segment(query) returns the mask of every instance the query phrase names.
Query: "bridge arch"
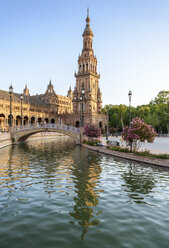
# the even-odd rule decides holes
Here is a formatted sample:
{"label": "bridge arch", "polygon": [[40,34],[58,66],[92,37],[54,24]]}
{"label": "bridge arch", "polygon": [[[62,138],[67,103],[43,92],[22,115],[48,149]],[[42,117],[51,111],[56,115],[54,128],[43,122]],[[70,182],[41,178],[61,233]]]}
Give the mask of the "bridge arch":
{"label": "bridge arch", "polygon": [[39,124],[37,123],[30,126],[14,127],[12,133],[12,140],[14,143],[23,142],[27,140],[31,135],[41,132],[56,132],[70,137],[74,140],[76,144],[79,144],[80,142],[80,132],[79,128],[77,128],[65,125],[57,124]]}
{"label": "bridge arch", "polygon": [[[17,141],[18,142],[22,142],[26,141],[29,137],[35,134],[43,132],[52,132],[50,131],[52,130],[47,131],[49,130],[40,130],[38,131],[39,130],[32,132],[28,134],[26,134],[20,137]],[[60,131],[52,131],[53,132],[60,133],[73,139],[76,144],[76,137],[70,134],[71,133],[67,134],[66,134]]]}

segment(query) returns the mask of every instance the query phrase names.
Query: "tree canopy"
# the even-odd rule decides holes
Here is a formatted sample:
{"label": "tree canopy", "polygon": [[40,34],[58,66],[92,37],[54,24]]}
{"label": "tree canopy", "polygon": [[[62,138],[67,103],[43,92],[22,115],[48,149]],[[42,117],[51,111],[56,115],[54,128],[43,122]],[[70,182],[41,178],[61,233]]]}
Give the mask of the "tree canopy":
{"label": "tree canopy", "polygon": [[[131,107],[131,118],[140,117],[138,118],[144,119],[144,120],[148,125],[152,125],[158,133],[169,133],[169,91],[160,91],[153,101],[146,105],[142,105],[135,107]],[[111,105],[106,105],[103,110],[105,113],[108,109],[109,121],[109,127],[117,128],[121,133],[122,129],[123,131],[125,126],[129,125],[129,107],[125,105],[122,104],[118,105],[113,105],[109,104]]]}

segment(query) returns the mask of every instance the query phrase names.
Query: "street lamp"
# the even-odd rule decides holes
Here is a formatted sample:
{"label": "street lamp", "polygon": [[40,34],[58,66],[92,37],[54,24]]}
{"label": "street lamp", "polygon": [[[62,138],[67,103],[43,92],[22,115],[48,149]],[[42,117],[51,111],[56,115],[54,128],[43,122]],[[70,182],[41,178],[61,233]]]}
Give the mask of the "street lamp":
{"label": "street lamp", "polygon": [[131,124],[131,103],[132,91],[130,90],[128,94],[129,100],[129,127]]}
{"label": "street lamp", "polygon": [[84,84],[82,84],[82,88],[80,98],[81,107],[80,110],[80,126],[83,127],[84,127],[84,101],[85,91]]}
{"label": "street lamp", "polygon": [[108,109],[106,109],[106,117],[107,121],[106,134],[106,140],[108,140]]}
{"label": "street lamp", "polygon": [[116,116],[116,139],[118,136],[118,114],[116,113],[115,112]]}
{"label": "street lamp", "polygon": [[23,124],[23,110],[22,112],[23,108],[22,110],[23,100],[23,94],[20,95],[21,107],[21,128]]}
{"label": "street lamp", "polygon": [[10,100],[10,114],[9,118],[10,116],[9,121],[9,126],[12,127],[12,98],[13,90],[12,83],[9,88]]}

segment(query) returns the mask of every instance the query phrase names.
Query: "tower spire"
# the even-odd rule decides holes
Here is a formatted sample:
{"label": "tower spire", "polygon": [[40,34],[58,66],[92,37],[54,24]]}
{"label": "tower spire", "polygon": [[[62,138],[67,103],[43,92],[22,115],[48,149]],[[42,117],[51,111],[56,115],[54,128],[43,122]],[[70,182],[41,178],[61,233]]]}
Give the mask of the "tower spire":
{"label": "tower spire", "polygon": [[90,26],[89,10],[89,9],[88,7],[87,10],[87,15],[86,22],[86,26],[83,33],[83,37],[86,36],[92,36],[93,38],[93,33]]}
{"label": "tower spire", "polygon": [[89,24],[90,23],[89,12],[89,8],[87,8],[87,14],[86,23]]}

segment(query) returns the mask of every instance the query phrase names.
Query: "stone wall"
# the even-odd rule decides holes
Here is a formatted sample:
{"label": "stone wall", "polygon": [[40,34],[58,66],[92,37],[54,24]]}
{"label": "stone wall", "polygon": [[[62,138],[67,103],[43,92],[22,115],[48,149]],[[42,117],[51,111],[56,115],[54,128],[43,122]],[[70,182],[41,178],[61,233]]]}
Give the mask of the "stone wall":
{"label": "stone wall", "polygon": [[10,137],[10,134],[8,133],[0,133],[0,148],[3,148],[4,147],[12,144]]}

